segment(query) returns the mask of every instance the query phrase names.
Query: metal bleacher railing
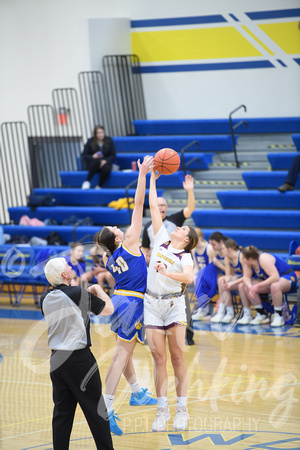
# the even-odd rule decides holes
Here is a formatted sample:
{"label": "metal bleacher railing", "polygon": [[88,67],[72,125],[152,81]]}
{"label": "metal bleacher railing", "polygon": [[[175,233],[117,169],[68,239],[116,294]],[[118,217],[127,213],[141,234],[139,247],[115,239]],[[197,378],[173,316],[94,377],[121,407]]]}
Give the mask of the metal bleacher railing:
{"label": "metal bleacher railing", "polygon": [[110,114],[110,110],[108,106],[107,91],[103,74],[99,71],[85,71],[79,73],[78,77],[80,98],[81,102],[83,122],[83,141],[85,142],[89,137],[95,125],[104,125],[107,135],[112,135],[112,120]]}
{"label": "metal bleacher railing", "polygon": [[1,125],[1,131],[2,145],[0,149],[0,223],[9,223],[8,207],[13,206],[21,206],[26,204],[26,200],[32,189],[32,173],[30,163],[30,156],[28,142],[28,132],[26,122],[6,122]]}
{"label": "metal bleacher railing", "polygon": [[134,120],[141,120],[146,119],[146,112],[139,59],[137,55],[128,54],[130,55],[108,55],[104,56],[102,61],[107,92],[108,106],[110,111],[110,115],[112,119],[112,127],[111,132],[113,136],[134,135],[135,131],[132,122]]}
{"label": "metal bleacher railing", "polygon": [[1,183],[0,196],[0,223],[9,223],[8,207],[25,205],[27,197],[32,192],[32,188],[45,187],[59,187],[61,183],[59,175],[59,171],[77,170],[77,158],[81,153],[85,140],[90,136],[95,125],[101,124],[105,126],[107,133],[114,136],[131,135],[135,133],[132,123],[133,120],[146,119],[146,113],[139,59],[136,55],[108,55],[103,58],[104,76],[100,71],[80,72],[78,76],[80,95],[80,102],[75,88],[59,88],[52,91],[53,105],[32,105],[28,107],[28,130],[25,122],[11,122],[3,123],[1,127],[0,168]]}
{"label": "metal bleacher railing", "polygon": [[236,167],[239,168],[240,166],[240,164],[238,160],[237,154],[235,141],[234,132],[238,127],[244,124],[247,129],[248,127],[248,125],[246,121],[243,121],[243,120],[234,125],[233,124],[232,119],[232,115],[240,109],[243,108],[246,113],[247,109],[245,105],[241,105],[229,113],[229,118],[230,126],[232,141],[233,148],[234,152],[235,160]]}

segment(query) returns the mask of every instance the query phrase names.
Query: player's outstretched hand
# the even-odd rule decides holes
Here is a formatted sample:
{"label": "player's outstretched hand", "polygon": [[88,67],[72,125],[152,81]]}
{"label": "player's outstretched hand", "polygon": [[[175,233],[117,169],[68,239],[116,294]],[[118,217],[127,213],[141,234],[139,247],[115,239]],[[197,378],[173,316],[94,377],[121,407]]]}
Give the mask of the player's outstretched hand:
{"label": "player's outstretched hand", "polygon": [[141,175],[146,175],[151,169],[153,165],[153,157],[148,155],[146,156],[145,156],[143,161],[141,164],[140,159],[137,162],[138,168],[140,172]]}
{"label": "player's outstretched hand", "polygon": [[183,183],[183,188],[187,191],[191,190],[191,192],[194,188],[194,180],[192,176],[188,174],[185,177],[185,181]]}
{"label": "player's outstretched hand", "polygon": [[156,169],[154,165],[153,166],[151,169],[151,177],[155,177],[153,178],[156,180],[160,177],[161,173],[159,173]]}

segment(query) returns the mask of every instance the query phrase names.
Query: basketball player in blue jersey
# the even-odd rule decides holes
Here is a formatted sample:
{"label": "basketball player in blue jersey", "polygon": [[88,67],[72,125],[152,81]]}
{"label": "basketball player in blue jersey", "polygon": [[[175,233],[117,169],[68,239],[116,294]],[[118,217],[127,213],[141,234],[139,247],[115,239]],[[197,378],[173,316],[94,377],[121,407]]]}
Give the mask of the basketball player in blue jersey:
{"label": "basketball player in blue jersey", "polygon": [[261,304],[261,300],[258,294],[265,293],[271,293],[275,312],[273,320],[271,324],[272,327],[279,327],[285,324],[282,315],[282,294],[291,291],[296,291],[297,277],[294,271],[286,262],[274,255],[266,253],[260,253],[255,246],[250,246],[243,249],[242,252],[244,259],[242,263],[243,269],[243,278],[242,289],[240,289],[240,294],[244,309],[244,317],[237,322],[240,324],[251,324],[252,318],[250,312],[250,302],[255,306],[257,319],[256,324],[263,323],[266,318]]}
{"label": "basketball player in blue jersey", "polygon": [[[204,239],[204,235],[202,230],[198,227],[196,227],[195,230],[198,236],[198,241],[197,246],[193,249],[192,254],[194,262],[194,278],[193,280],[195,284],[198,273],[205,267],[212,262],[214,256],[214,252],[212,246]],[[201,320],[210,320],[209,308],[209,304],[204,307],[199,307],[194,309],[196,310],[192,314],[192,318],[194,321]]]}
{"label": "basketball player in blue jersey", "polygon": [[170,416],[167,400],[168,383],[166,341],[167,339],[174,372],[177,398],[176,412],[172,428],[179,431],[186,429],[189,417],[186,404],[188,378],[184,355],[185,336],[187,319],[184,292],[185,284],[192,282],[193,274],[193,260],[190,252],[196,246],[198,239],[196,231],[188,226],[178,227],[171,234],[171,240],[163,222],[157,202],[156,181],[157,176],[154,169],[152,169],[150,183],[149,201],[154,237],[154,244],[149,266],[147,284],[144,303],[144,319],[147,339],[153,358],[155,383],[158,403],[157,414],[152,426],[152,431],[164,431]]}
{"label": "basketball player in blue jersey", "polygon": [[153,157],[146,156],[142,164],[138,160],[139,174],[135,198],[135,205],[132,216],[131,225],[127,231],[125,241],[123,232],[118,227],[103,227],[97,235],[96,242],[106,250],[103,259],[107,269],[113,276],[115,280],[115,289],[112,299],[114,306],[114,312],[111,318],[111,329],[116,335],[116,347],[112,362],[108,370],[105,383],[105,392],[104,397],[109,416],[111,431],[119,435],[124,434],[116,423],[116,419],[120,420],[112,409],[114,398],[122,373],[123,373],[132,390],[130,405],[156,404],[157,400],[147,394],[147,389],[142,389],[138,383],[132,359],[133,352],[137,342],[143,343],[143,302],[147,278],[147,268],[145,259],[139,248],[139,238],[142,228],[143,208],[145,195],[146,177],[153,163]]}
{"label": "basketball player in blue jersey", "polygon": [[212,323],[231,323],[234,318],[234,312],[232,304],[232,297],[230,291],[238,289],[238,287],[242,282],[243,271],[242,266],[242,260],[243,258],[241,250],[242,250],[233,239],[227,239],[223,242],[225,250],[224,249],[225,258],[224,262],[225,266],[225,275],[220,277],[218,281],[220,303],[218,311],[211,320]]}

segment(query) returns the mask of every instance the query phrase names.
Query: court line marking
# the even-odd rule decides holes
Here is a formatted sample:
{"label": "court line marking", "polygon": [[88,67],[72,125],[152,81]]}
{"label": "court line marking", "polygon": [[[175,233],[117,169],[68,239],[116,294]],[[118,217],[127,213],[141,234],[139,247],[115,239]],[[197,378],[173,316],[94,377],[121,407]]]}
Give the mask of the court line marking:
{"label": "court line marking", "polygon": [[[264,430],[260,431],[254,430],[247,430],[250,433],[257,433],[276,434],[289,435],[296,436],[300,436],[300,433],[292,432],[286,432],[268,431]],[[124,433],[123,436],[131,436],[145,434],[153,434],[153,432],[151,431],[141,431],[143,432],[138,432]],[[24,448],[20,450],[31,450],[36,448],[43,447],[50,445],[52,445],[52,443],[44,443],[46,444],[41,444],[36,446]],[[70,440],[70,443],[82,440],[93,439],[92,435],[89,437],[75,438]],[[193,432],[204,432],[208,433],[206,429],[193,429],[191,430],[186,430],[184,431]],[[216,429],[212,430],[209,431],[212,433],[219,433],[220,430]],[[245,430],[235,430],[235,432],[242,432],[242,434]],[[170,432],[166,431],[166,435]]]}
{"label": "court line marking", "polygon": [[[0,438],[0,441],[11,439],[41,432],[52,430],[52,427],[43,430],[39,430],[18,435],[6,437],[4,438]],[[140,414],[143,412],[147,412],[158,409],[157,408],[157,407],[153,408],[150,408],[146,410],[141,410],[127,413],[119,414],[120,417],[122,417],[135,414]],[[255,392],[265,391],[266,390],[272,390],[273,386],[269,387],[245,391],[244,394]],[[228,394],[220,396],[216,396],[205,399],[205,401],[213,400],[214,399],[219,399],[231,396],[232,394],[233,393],[229,394]],[[278,386],[275,386],[274,389],[277,389],[283,387],[298,385],[300,385],[300,381],[296,383],[291,383]],[[87,422],[85,421],[81,422],[72,424],[74,426],[85,423]],[[199,399],[186,403],[189,404],[199,402]],[[175,402],[174,404],[168,405],[171,406],[176,406]]]}

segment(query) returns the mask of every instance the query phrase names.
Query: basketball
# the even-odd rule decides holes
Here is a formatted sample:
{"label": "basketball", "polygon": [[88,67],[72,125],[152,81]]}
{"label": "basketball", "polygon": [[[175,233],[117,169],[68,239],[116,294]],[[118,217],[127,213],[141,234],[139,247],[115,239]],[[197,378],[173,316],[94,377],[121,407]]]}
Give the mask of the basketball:
{"label": "basketball", "polygon": [[298,255],[300,255],[300,247],[299,245],[295,251],[295,254]]}
{"label": "basketball", "polygon": [[178,153],[174,150],[169,148],[163,148],[156,153],[154,159],[154,163],[156,170],[160,173],[165,175],[169,175],[174,173],[179,169],[180,163],[180,157]]}

